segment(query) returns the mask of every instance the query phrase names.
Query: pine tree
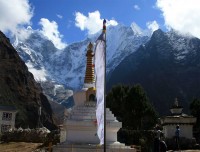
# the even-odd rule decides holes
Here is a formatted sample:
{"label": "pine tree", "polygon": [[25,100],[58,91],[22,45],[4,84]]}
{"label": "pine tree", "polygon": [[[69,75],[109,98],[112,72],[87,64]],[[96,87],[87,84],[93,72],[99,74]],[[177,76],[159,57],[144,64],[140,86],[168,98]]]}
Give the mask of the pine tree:
{"label": "pine tree", "polygon": [[194,127],[195,130],[200,131],[200,99],[195,98],[191,103],[190,106],[190,110],[192,115],[197,118],[197,121]]}
{"label": "pine tree", "polygon": [[143,88],[139,85],[135,85],[131,87],[122,85],[118,85],[114,87],[113,87],[111,91],[108,94],[106,99],[107,105],[115,115],[119,121],[122,121],[123,127],[123,128],[130,129],[138,130],[149,129],[155,125],[157,118],[157,114],[153,107],[150,103]]}

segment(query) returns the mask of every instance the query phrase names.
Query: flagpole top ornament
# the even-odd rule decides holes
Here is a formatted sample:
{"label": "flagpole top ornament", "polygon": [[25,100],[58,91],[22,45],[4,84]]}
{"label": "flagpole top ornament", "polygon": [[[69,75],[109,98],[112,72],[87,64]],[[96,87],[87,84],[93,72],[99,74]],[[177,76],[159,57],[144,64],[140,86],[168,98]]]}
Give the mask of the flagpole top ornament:
{"label": "flagpole top ornament", "polygon": [[92,50],[93,48],[93,44],[90,42],[87,48],[89,49],[87,50]]}
{"label": "flagpole top ornament", "polygon": [[106,20],[104,18],[103,23],[103,32],[106,32]]}

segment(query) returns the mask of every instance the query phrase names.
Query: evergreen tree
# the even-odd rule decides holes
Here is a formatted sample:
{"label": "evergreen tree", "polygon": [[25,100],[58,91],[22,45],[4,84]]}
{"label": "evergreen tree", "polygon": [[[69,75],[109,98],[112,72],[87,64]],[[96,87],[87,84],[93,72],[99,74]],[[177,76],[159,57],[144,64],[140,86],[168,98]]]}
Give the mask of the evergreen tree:
{"label": "evergreen tree", "polygon": [[128,93],[129,88],[128,86],[118,85],[116,86],[114,86],[110,92],[108,94],[106,98],[106,103],[108,108],[109,107],[110,109],[115,115],[119,121],[122,121],[123,115],[124,117],[123,113],[125,112],[124,105],[125,105],[124,103],[126,99],[126,97]]}
{"label": "evergreen tree", "polygon": [[149,129],[155,124],[157,117],[155,110],[149,102],[145,92],[143,88],[139,85],[133,85],[135,86],[131,87],[128,93],[127,98],[125,104],[126,110],[127,112],[125,121],[123,126],[128,128],[137,130],[144,129]]}
{"label": "evergreen tree", "polygon": [[119,121],[122,121],[123,127],[124,128],[137,130],[144,129],[149,129],[155,125],[157,118],[157,114],[154,109],[152,105],[149,102],[145,92],[144,92],[143,88],[139,85],[135,85],[131,87],[127,86],[119,85],[114,87],[113,87],[111,91],[108,94],[106,99],[107,105],[115,115]]}
{"label": "evergreen tree", "polygon": [[190,107],[191,114],[197,118],[197,121],[194,127],[195,127],[196,130],[200,131],[200,99],[196,99],[198,98],[195,99],[191,102]]}

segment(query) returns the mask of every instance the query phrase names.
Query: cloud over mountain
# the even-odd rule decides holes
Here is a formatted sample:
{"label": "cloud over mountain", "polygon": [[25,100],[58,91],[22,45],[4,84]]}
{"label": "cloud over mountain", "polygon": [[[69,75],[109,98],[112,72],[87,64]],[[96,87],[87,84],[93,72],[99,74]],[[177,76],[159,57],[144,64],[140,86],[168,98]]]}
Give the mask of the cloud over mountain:
{"label": "cloud over mountain", "polygon": [[200,9],[199,0],[157,0],[157,4],[156,2],[157,7],[161,10],[165,21],[165,25],[169,28],[172,28],[184,34],[188,34],[188,33],[199,38],[200,38],[200,19],[199,21],[200,15]]}
{"label": "cloud over mountain", "polygon": [[48,39],[52,41],[52,42],[58,49],[62,49],[66,47],[67,44],[63,42],[62,41],[62,37],[63,37],[58,30],[58,24],[54,21],[49,21],[49,20],[45,18],[41,18],[39,23],[42,27],[42,31],[41,29],[42,34],[48,38]]}
{"label": "cloud over mountain", "polygon": [[15,34],[20,33],[19,35],[22,33],[21,37],[22,36],[27,36],[27,32],[26,34],[23,30],[27,31],[26,30],[25,26],[30,25],[31,25],[31,21],[30,21],[33,15],[33,9],[29,3],[29,1],[27,0],[0,0],[0,30],[2,30],[4,32],[10,32],[11,34]]}
{"label": "cloud over mountain", "polygon": [[[86,16],[80,12],[76,12],[75,15],[75,25],[83,31],[83,30],[87,30],[88,32],[88,34],[94,34],[101,30],[102,29],[102,25],[103,19],[100,18],[100,12],[98,11],[93,11],[95,12],[90,12],[89,11],[88,16]],[[118,25],[118,22],[114,20],[107,20],[107,26],[111,25],[114,26]]]}

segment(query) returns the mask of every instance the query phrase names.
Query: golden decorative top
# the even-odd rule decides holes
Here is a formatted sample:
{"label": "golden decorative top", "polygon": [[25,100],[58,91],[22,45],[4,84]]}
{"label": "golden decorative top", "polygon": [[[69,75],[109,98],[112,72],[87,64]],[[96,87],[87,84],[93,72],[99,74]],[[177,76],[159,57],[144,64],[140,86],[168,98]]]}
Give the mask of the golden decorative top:
{"label": "golden decorative top", "polygon": [[90,42],[87,48],[89,49],[87,50],[92,50],[93,48],[93,44]]}
{"label": "golden decorative top", "polygon": [[94,74],[94,70],[93,55],[94,57],[93,48],[93,44],[90,42],[88,45],[87,50],[88,48],[87,52],[86,57],[87,55],[86,63],[86,67],[85,78],[84,83],[87,84],[94,84],[95,80]]}
{"label": "golden decorative top", "polygon": [[96,91],[96,88],[94,87],[92,87],[87,90],[89,91]]}

